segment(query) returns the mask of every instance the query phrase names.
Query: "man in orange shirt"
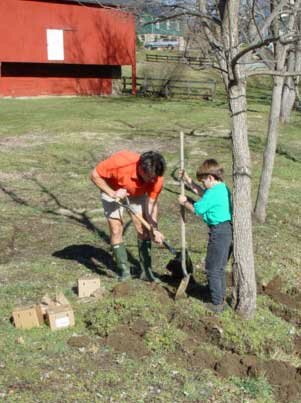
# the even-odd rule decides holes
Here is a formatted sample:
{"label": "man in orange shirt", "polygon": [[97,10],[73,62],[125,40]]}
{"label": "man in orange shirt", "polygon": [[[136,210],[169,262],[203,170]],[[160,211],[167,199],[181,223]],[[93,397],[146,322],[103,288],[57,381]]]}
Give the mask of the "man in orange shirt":
{"label": "man in orange shirt", "polygon": [[116,201],[116,199],[122,199],[128,196],[131,208],[137,213],[143,215],[152,228],[151,234],[146,230],[135,216],[131,214],[131,218],[137,232],[139,256],[142,272],[140,278],[147,281],[158,281],[152,272],[151,263],[151,239],[159,244],[162,244],[164,237],[158,230],[157,216],[158,214],[158,205],[157,200],[163,186],[163,176],[166,166],[165,160],[161,154],[157,152],[151,151],[140,154],[130,151],[124,150],[114,154],[106,160],[100,162],[92,171],[90,177],[92,181],[101,191],[101,197],[106,218],[108,223],[113,254],[119,271],[119,276],[121,280],[125,280],[130,277],[130,273],[126,249],[123,239],[123,209]]}

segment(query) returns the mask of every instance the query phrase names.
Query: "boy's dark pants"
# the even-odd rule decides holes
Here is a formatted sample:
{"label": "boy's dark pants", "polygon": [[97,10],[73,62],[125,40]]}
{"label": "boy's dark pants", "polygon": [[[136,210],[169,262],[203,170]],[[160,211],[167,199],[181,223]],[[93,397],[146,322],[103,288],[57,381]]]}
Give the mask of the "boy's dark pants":
{"label": "boy's dark pants", "polygon": [[226,282],[225,267],[227,263],[232,242],[232,224],[228,221],[209,227],[209,238],[207,250],[206,262],[205,266],[211,298],[214,305],[222,304],[226,293]]}

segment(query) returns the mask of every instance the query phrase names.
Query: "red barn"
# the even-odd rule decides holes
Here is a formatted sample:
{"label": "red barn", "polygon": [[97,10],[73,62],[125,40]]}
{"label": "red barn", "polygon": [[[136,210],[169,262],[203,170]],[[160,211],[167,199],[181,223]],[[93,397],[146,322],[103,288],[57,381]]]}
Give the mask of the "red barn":
{"label": "red barn", "polygon": [[0,0],[0,97],[7,96],[63,95],[82,94],[112,94],[112,79],[121,77],[121,65],[132,65],[133,82],[135,83],[136,60],[135,55],[135,19],[133,15],[115,7],[119,1],[91,0]]}

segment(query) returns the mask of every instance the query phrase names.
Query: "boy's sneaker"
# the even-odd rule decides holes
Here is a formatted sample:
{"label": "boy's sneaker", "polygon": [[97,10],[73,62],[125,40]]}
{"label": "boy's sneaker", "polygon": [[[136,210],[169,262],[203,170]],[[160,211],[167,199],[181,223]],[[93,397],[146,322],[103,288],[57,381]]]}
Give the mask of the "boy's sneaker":
{"label": "boy's sneaker", "polygon": [[219,313],[223,312],[224,308],[224,304],[218,304],[216,305],[212,303],[206,303],[205,305],[206,309],[207,309],[214,313]]}

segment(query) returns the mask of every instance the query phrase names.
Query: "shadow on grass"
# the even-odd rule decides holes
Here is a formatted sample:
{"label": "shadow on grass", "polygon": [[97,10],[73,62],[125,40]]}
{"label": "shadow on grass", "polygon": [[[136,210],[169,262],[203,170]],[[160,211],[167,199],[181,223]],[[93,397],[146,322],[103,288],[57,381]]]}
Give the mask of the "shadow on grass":
{"label": "shadow on grass", "polygon": [[[47,205],[50,201],[55,206],[50,208],[35,204],[21,197],[13,190],[9,189],[4,184],[0,183],[0,190],[10,198],[14,203],[33,209],[37,210],[42,214],[63,217],[69,221],[81,226],[93,233],[99,238],[110,246],[110,238],[108,234],[93,223],[88,216],[87,211],[72,208],[61,202],[56,194],[49,190],[46,186],[39,182],[35,177],[27,178],[38,186],[42,194],[48,195]],[[104,249],[89,245],[84,244],[80,245],[69,245],[60,250],[53,253],[54,257],[76,261],[82,264],[90,270],[94,272],[112,277],[114,270],[116,273],[116,267],[110,253]],[[140,267],[138,261],[128,250],[128,256],[130,264],[136,268]],[[126,223],[124,233],[128,228],[130,223]],[[108,271],[102,270],[101,265],[106,267]]]}
{"label": "shadow on grass", "polygon": [[[202,284],[196,281],[192,275],[190,279],[185,293],[187,297],[191,297],[199,300],[202,302],[209,302],[211,301],[209,289],[207,284]],[[165,284],[169,286],[166,288],[171,298],[174,298],[177,290],[179,287],[181,282],[181,278],[177,278],[169,274],[165,274],[160,276],[160,280]],[[175,292],[169,292],[171,287]]]}
{"label": "shadow on grass", "polygon": [[115,265],[111,255],[105,250],[91,245],[85,244],[75,244],[67,246],[62,249],[55,252],[51,255],[57,258],[76,261],[86,267],[93,272],[103,275],[107,275],[110,277],[114,277],[113,272],[111,276],[107,271],[101,269],[100,265],[102,265],[114,272],[115,270]]}

